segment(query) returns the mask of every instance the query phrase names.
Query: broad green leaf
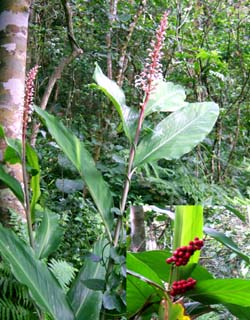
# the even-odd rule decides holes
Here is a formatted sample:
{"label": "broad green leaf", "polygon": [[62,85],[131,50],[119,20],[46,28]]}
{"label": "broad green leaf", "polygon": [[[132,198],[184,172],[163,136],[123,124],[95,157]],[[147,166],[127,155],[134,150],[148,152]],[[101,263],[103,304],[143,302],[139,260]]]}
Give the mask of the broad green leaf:
{"label": "broad green leaf", "polygon": [[90,289],[96,291],[104,291],[105,289],[105,280],[101,279],[87,279],[82,281],[85,286]]}
{"label": "broad green leaf", "polygon": [[[203,207],[199,205],[192,206],[186,205],[176,206],[175,209],[174,232],[174,239],[173,248],[174,250],[179,247],[188,245],[190,241],[196,237],[203,238]],[[196,253],[189,259],[190,263],[197,263],[199,259],[200,251],[196,251]]]}
{"label": "broad green leaf", "polygon": [[[105,275],[106,271],[105,268],[100,261],[96,262],[90,259],[86,259],[84,265],[80,271],[69,292],[68,295],[75,313],[75,319],[78,320],[86,319],[91,320],[95,320],[99,319],[102,303],[102,292],[89,289],[89,288],[83,284],[86,280],[90,280],[96,279],[99,281],[105,279]],[[109,249],[107,246],[105,250],[102,249],[107,245],[107,240],[101,239],[95,243],[93,253],[103,258],[105,262],[109,254]]]}
{"label": "broad green leaf", "polygon": [[113,207],[113,201],[110,189],[104,180],[100,172],[96,168],[94,160],[82,142],[73,134],[59,121],[56,118],[40,108],[35,107],[36,112],[45,120],[48,130],[67,157],[68,157],[77,169],[84,181],[100,213],[110,239],[111,241],[111,231],[113,223],[113,216],[110,209]]}
{"label": "broad green leaf", "polygon": [[[196,237],[203,238],[203,210],[202,206],[198,205],[194,206],[188,206],[185,205],[181,206],[176,206],[175,211],[174,229],[174,233],[173,250],[181,246],[186,246],[192,240]],[[196,251],[190,258],[188,263],[186,266],[182,266],[178,268],[178,272],[175,270],[173,278],[175,280],[185,279],[190,276],[199,260],[200,251]]]}
{"label": "broad green leaf", "polygon": [[96,66],[93,77],[96,82],[99,86],[91,85],[98,88],[111,100],[115,107],[121,119],[123,126],[124,131],[130,142],[134,141],[133,140],[134,136],[136,130],[139,113],[134,110],[126,105],[125,96],[123,90],[113,81],[104,75],[100,67],[96,63]]}
{"label": "broad green leaf", "polygon": [[50,211],[46,209],[44,209],[43,214],[43,218],[41,223],[36,232],[35,243],[35,250],[36,256],[40,259],[46,258],[58,248],[60,244],[63,235],[63,231],[61,227],[59,225],[59,219],[57,215],[53,212]]}
{"label": "broad green leaf", "polygon": [[210,102],[206,102],[202,103],[198,103],[190,104],[187,106],[172,113],[158,124],[153,131],[142,139],[137,148],[134,163],[134,168],[144,164],[159,160],[164,158],[168,160],[177,159],[194,148],[197,144],[201,142],[212,129],[219,114],[219,109],[216,103]]}
{"label": "broad green leaf", "polygon": [[142,262],[149,267],[156,273],[159,278],[165,281],[168,281],[171,267],[170,265],[166,263],[166,259],[170,257],[171,255],[172,254],[168,251],[164,250],[155,250],[151,251],[148,251],[135,253],[131,253],[129,254]]}
{"label": "broad green leaf", "polygon": [[0,254],[11,266],[12,272],[19,282],[27,286],[32,297],[37,304],[41,307],[43,311],[48,312],[54,319],[67,320],[73,320],[74,316],[62,289],[50,272],[44,262],[40,261],[36,259],[32,250],[28,245],[18,238],[16,234],[0,225]]}
{"label": "broad green leaf", "polygon": [[195,300],[196,300],[205,304],[233,304],[238,305],[244,307],[250,307],[250,280],[236,279],[213,279],[209,280],[199,281],[196,284],[195,289],[184,294]]}
{"label": "broad green leaf", "polygon": [[161,81],[157,84],[156,88],[150,96],[150,98],[146,106],[145,113],[145,117],[151,113],[156,112],[172,112],[177,110],[187,105],[188,104],[185,100],[186,96],[185,91],[182,86],[174,84],[175,83],[169,82]]}
{"label": "broad green leaf", "polygon": [[[166,282],[169,280],[171,265],[170,265],[166,263],[166,259],[172,255],[169,251],[163,250],[155,250],[151,251],[148,251],[136,253],[131,253],[131,255],[133,255],[137,259],[141,261],[151,268],[157,274],[159,278]],[[201,266],[196,264],[196,265],[192,266],[194,267],[192,272],[190,276],[197,280],[201,280],[212,279],[213,277],[206,269]]]}
{"label": "broad green leaf", "polygon": [[[159,289],[136,277],[129,274],[127,276],[127,291],[126,289],[127,297],[127,310],[129,315],[132,315],[139,311],[145,304],[152,302],[160,301],[160,296],[158,294]],[[126,258],[127,266],[127,270],[130,270],[142,276],[163,287],[162,283],[160,279],[153,269],[152,269],[144,263],[138,259],[131,253],[127,253],[127,260]],[[159,294],[162,295],[162,292]]]}
{"label": "broad green leaf", "polygon": [[248,263],[250,263],[250,257],[241,252],[237,245],[233,242],[233,240],[229,238],[224,234],[213,229],[212,228],[204,227],[204,232],[208,235],[220,242],[224,245],[230,249],[238,255]]}
{"label": "broad green leaf", "polygon": [[6,185],[7,187],[11,189],[11,190],[18,199],[23,205],[24,202],[24,196],[23,191],[21,185],[18,180],[17,180],[13,177],[7,173],[5,172],[4,168],[0,163],[0,181],[3,181]]}
{"label": "broad green leaf", "polygon": [[[27,163],[31,170],[30,186],[32,191],[32,195],[30,207],[32,219],[33,223],[35,219],[35,206],[40,197],[41,193],[40,188],[40,169],[39,162],[37,154],[33,148],[28,144],[26,144],[26,151]],[[32,171],[34,171],[33,175]]]}

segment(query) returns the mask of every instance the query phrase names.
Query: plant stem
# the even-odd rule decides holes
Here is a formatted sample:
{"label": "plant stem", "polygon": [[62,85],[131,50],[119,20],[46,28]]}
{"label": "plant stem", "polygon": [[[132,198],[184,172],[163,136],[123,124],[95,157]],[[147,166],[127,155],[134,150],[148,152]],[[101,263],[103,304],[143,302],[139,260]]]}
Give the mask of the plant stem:
{"label": "plant stem", "polygon": [[118,218],[115,230],[114,237],[114,246],[115,248],[118,244],[120,233],[122,226],[122,220],[125,210],[131,179],[133,174],[135,170],[135,168],[133,168],[133,163],[135,155],[136,147],[138,143],[141,130],[145,111],[146,103],[147,105],[150,96],[150,92],[148,93],[147,93],[140,112],[137,128],[135,136],[134,141],[131,145],[127,170],[126,179],[124,186],[123,191],[120,208],[120,212],[121,214]]}
{"label": "plant stem", "polygon": [[28,179],[26,165],[26,154],[25,133],[23,134],[22,143],[22,166],[23,180],[24,186],[25,206],[25,211],[27,223],[29,239],[30,244],[33,249],[34,247],[34,240],[33,235],[32,224],[30,208],[29,196]]}

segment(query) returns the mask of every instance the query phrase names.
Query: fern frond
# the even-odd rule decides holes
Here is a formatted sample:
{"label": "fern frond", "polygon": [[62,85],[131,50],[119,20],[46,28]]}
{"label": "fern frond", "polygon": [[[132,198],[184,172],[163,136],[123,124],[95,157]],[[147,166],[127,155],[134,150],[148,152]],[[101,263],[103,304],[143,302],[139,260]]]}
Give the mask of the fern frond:
{"label": "fern frond", "polygon": [[67,292],[69,284],[74,278],[77,271],[77,269],[67,262],[63,260],[59,260],[51,259],[51,260],[48,265],[50,267],[49,268],[54,275],[65,292]]}
{"label": "fern frond", "polygon": [[0,319],[9,320],[28,320],[26,319],[33,320],[37,320],[37,316],[34,312],[34,310],[31,310],[27,309],[21,305],[17,304],[9,299],[5,298],[0,298]]}

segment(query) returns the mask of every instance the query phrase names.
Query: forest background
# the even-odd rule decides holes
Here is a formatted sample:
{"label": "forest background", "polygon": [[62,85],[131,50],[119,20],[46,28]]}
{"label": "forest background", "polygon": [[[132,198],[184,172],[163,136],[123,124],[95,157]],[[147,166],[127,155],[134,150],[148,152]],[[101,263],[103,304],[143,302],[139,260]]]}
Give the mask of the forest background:
{"label": "forest background", "polygon": [[[122,86],[126,94],[127,104],[138,109],[141,93],[134,86],[135,79],[141,72],[154,31],[164,10],[170,9],[168,25],[162,62],[165,80],[181,85],[186,89],[187,101],[214,101],[220,105],[220,116],[212,133],[192,152],[177,161],[161,161],[138,172],[131,187],[130,197],[133,202],[139,197],[145,202],[155,202],[169,204],[205,204],[245,203],[249,197],[249,129],[250,110],[249,103],[250,67],[249,24],[249,1],[167,1],[88,1],[71,1],[72,24],[67,26],[68,19],[63,6],[64,1],[37,1],[33,3],[30,21],[28,56],[28,69],[36,64],[40,66],[36,89],[35,104],[46,106],[49,111],[60,117],[78,136],[89,144],[89,148],[99,168],[112,185],[112,189],[114,193],[122,187],[126,154],[126,141],[122,137],[116,112],[101,93],[88,87],[93,82],[92,75],[97,61],[106,75]],[[43,139],[38,144],[45,168],[42,181],[54,187],[53,180],[62,176],[64,166],[58,166],[56,149],[45,148],[44,142],[47,146],[49,141]],[[72,48],[81,48],[83,52],[75,57],[68,66],[64,60],[72,56]],[[53,87],[49,87],[57,66],[62,68],[56,76],[58,78]],[[163,115],[156,114],[150,121],[155,122]],[[43,101],[50,89],[49,103]],[[57,170],[59,177],[54,176]]]}
{"label": "forest background", "polygon": [[[149,1],[55,1],[51,1],[34,1],[31,8],[28,45],[27,71],[35,65],[40,65],[35,88],[35,104],[55,115],[83,141],[92,155],[98,168],[109,183],[116,202],[120,200],[120,191],[123,187],[128,150],[127,142],[123,136],[119,119],[114,108],[104,95],[91,85],[96,61],[107,76],[117,82],[125,90],[127,105],[138,108],[143,94],[134,86],[136,77],[140,74],[148,54],[147,50],[164,11],[169,9],[169,15],[162,61],[164,78],[185,88],[188,102],[214,101],[220,106],[220,115],[213,130],[206,139],[191,152],[174,161],[163,160],[141,167],[133,177],[128,203],[135,205],[153,204],[159,206],[182,204],[201,204],[205,206],[224,205],[249,205],[250,160],[249,155],[250,125],[249,86],[250,71],[249,20],[249,1]],[[94,242],[103,231],[100,219],[92,213],[96,210],[85,186],[72,166],[42,125],[38,128],[35,117],[29,127],[28,140],[38,151],[41,169],[41,191],[40,204],[59,214],[65,231],[63,245],[54,257],[71,261],[77,269],[81,267],[82,257],[91,250]],[[148,131],[163,118],[163,114],[153,114],[147,122]]]}

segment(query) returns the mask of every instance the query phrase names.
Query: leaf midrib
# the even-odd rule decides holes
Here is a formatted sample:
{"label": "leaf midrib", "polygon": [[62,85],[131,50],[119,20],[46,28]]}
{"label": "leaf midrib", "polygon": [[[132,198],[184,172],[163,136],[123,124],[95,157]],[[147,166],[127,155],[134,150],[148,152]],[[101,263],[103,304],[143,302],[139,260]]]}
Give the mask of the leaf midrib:
{"label": "leaf midrib", "polygon": [[[175,138],[176,136],[177,135],[181,133],[194,122],[196,122],[200,117],[204,116],[204,112],[206,110],[203,110],[203,112],[197,117],[191,121],[185,126],[180,129],[172,135],[166,140],[163,140],[165,141],[161,143],[155,148],[151,149],[151,151],[146,154],[137,164],[137,166],[145,161],[145,159],[149,158],[152,154],[152,153],[156,152],[161,148],[167,143]],[[151,144],[152,144],[154,136],[154,134],[151,138]],[[137,146],[140,147],[140,146],[141,145]]]}
{"label": "leaf midrib", "polygon": [[[18,261],[14,255],[10,255],[8,251],[6,250],[4,248],[4,251],[6,251],[6,255],[10,257],[14,262],[24,276],[25,278],[26,276],[26,281],[28,280],[32,285],[32,287],[33,289],[42,300],[43,301],[43,305],[46,306],[47,310],[55,317],[56,317],[53,310],[52,311],[49,305],[48,305],[46,300],[44,296],[40,294],[41,292],[41,291],[37,289],[35,283],[28,277],[29,273],[26,273],[24,268],[21,267],[23,266],[19,264]],[[0,237],[0,241],[2,245],[2,247],[7,249],[8,248],[3,245],[5,244],[1,242],[1,238]],[[14,274],[16,273],[14,272],[13,272]],[[20,278],[19,275],[18,278]],[[29,286],[28,286],[29,288],[31,287]],[[8,246],[9,248],[9,245]]]}

